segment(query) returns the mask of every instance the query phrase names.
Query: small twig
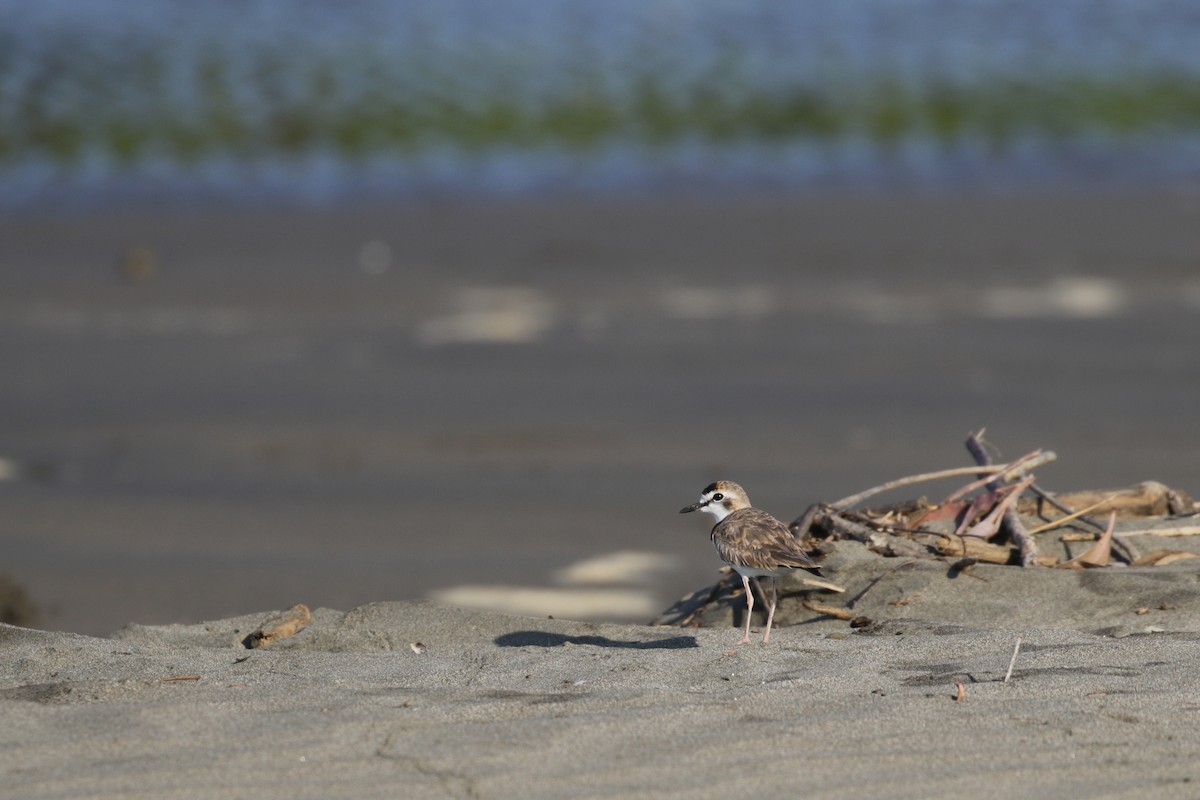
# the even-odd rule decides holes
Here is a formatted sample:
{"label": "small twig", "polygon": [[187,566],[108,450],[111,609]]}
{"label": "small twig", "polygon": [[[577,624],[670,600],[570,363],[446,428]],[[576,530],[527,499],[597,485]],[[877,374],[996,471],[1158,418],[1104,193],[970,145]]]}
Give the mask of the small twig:
{"label": "small twig", "polygon": [[818,521],[831,532],[841,537],[861,542],[868,543],[873,535],[877,533],[875,529],[864,524],[849,519],[837,513],[828,513],[823,517],[819,517]]}
{"label": "small twig", "polygon": [[[1070,514],[1074,513],[1073,509],[1059,501],[1059,500],[1036,483],[1031,486],[1031,491],[1058,510],[1066,514]],[[1093,517],[1086,515],[1078,517],[1079,520],[1100,531],[1104,531],[1105,525]]]}
{"label": "small twig", "polygon": [[832,504],[833,509],[840,511],[845,510],[877,494],[917,483],[967,475],[978,475],[987,474],[994,479],[999,476],[1006,480],[1011,479],[1010,474],[1017,468],[1024,471],[1055,460],[1057,455],[1051,451],[1046,451],[1024,463],[1020,459],[1009,464],[994,466],[961,467],[904,477],[879,485],[842,499]]}
{"label": "small twig", "polygon": [[181,676],[176,676],[160,678],[160,682],[170,682],[193,681],[201,680],[199,675],[183,675]]}
{"label": "small twig", "polygon": [[[1025,474],[1026,469],[1044,463],[1038,458],[1043,454],[1040,449],[1019,458],[999,470],[1004,474],[1000,475],[993,471],[977,480],[962,487],[943,500],[943,504],[951,502],[977,489],[988,486],[998,491],[1008,487],[999,486],[999,482],[1007,482],[1013,480],[1016,476]],[[974,475],[980,471],[976,469]]]}
{"label": "small twig", "polygon": [[1012,674],[1021,644],[1021,638],[1017,637],[1010,662],[1002,683],[1008,683]]}
{"label": "small twig", "polygon": [[805,608],[816,613],[846,621],[851,620],[857,615],[849,609],[819,603],[806,599],[801,601],[801,605]]}
{"label": "small twig", "polygon": [[789,528],[796,539],[804,539],[808,534],[815,520],[820,516],[828,513],[828,507],[820,503],[816,503],[809,506],[804,513],[797,519],[790,523]]}
{"label": "small twig", "polygon": [[1086,515],[1091,511],[1111,501],[1118,494],[1114,494],[1081,510],[1034,528],[1027,532],[1031,535],[1042,533],[1059,527],[1075,519],[1079,519]]}
{"label": "small twig", "polygon": [[1121,535],[1126,537],[1131,536],[1147,536],[1180,537],[1195,536],[1200,535],[1200,526],[1185,526],[1173,528],[1143,529],[1121,531]]}

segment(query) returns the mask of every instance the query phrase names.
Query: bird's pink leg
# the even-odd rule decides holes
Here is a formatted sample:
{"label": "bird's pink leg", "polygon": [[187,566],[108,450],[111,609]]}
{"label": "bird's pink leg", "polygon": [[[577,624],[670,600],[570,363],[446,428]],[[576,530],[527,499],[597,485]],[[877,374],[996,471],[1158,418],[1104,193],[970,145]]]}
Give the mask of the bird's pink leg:
{"label": "bird's pink leg", "polygon": [[768,642],[774,615],[777,603],[777,580],[776,576],[771,576],[771,595],[766,627],[763,640],[764,644]]}
{"label": "bird's pink leg", "polygon": [[746,644],[750,641],[749,636],[751,621],[751,614],[753,606],[753,595],[751,587],[750,579],[747,575],[742,575],[742,579],[747,599],[746,626],[744,635],[738,644]]}

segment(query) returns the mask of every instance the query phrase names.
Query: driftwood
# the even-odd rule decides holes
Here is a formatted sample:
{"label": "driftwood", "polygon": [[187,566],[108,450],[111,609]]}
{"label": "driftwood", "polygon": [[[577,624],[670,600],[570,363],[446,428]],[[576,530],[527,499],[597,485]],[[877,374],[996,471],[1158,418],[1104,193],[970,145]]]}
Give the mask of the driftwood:
{"label": "driftwood", "polygon": [[1024,476],[1025,471],[1056,459],[1056,454],[1051,451],[1036,451],[1009,464],[999,466],[971,467],[956,468],[904,477],[863,491],[830,504],[835,510],[846,510],[875,495],[918,483],[944,479],[954,477],[987,473],[990,481],[998,476],[1005,481],[1012,481]]}
{"label": "driftwood", "polygon": [[[978,465],[923,473],[893,480],[830,503],[816,503],[789,525],[796,538],[841,539],[862,542],[875,552],[888,557],[921,558],[964,558],[979,562],[1031,566],[1056,566],[1062,559],[1039,553],[1036,535],[1083,524],[1102,534],[1103,544],[1065,563],[1090,566],[1107,565],[1114,556],[1128,563],[1140,563],[1138,550],[1127,537],[1143,535],[1181,536],[1200,535],[1200,525],[1123,531],[1090,515],[1115,513],[1122,519],[1156,516],[1196,514],[1198,507],[1187,494],[1151,480],[1125,490],[1052,494],[1039,486],[1032,471],[1057,459],[1054,452],[1036,450],[1005,464],[993,464],[981,431],[969,435],[964,445]],[[934,504],[922,499],[867,511],[851,511],[855,505],[884,492],[920,483],[962,476],[975,478]],[[1060,543],[1096,538],[1066,532],[1056,538]],[[1047,508],[1057,509],[1063,516],[1047,519]]]}
{"label": "driftwood", "polygon": [[[1101,513],[1116,511],[1119,518],[1129,518],[1192,514],[1196,511],[1194,502],[1186,493],[1166,486],[1156,481],[1145,481],[1135,486],[1113,492],[1101,491],[1086,491],[1055,494],[1054,500],[1071,507],[1093,507]],[[1036,501],[1029,501],[1025,509],[1030,513],[1034,513]]]}
{"label": "driftwood", "polygon": [[1184,560],[1196,558],[1200,558],[1200,554],[1188,551],[1172,550],[1156,550],[1141,557],[1134,564],[1134,566],[1162,566]]}
{"label": "driftwood", "polygon": [[[1032,566],[1023,562],[1020,550],[1008,545],[993,544],[976,538],[948,536],[942,536],[938,540],[936,547],[939,554],[949,557],[974,559],[979,562],[998,564],[1020,563],[1025,566]],[[1035,556],[1035,564],[1042,566],[1055,566],[1058,562],[1054,557],[1044,556]]]}
{"label": "driftwood", "polygon": [[[813,595],[818,592],[845,591],[841,586],[805,576],[790,590],[809,611],[849,621],[852,627],[870,622],[854,610],[856,605],[884,576],[921,561],[938,560],[947,563],[947,578],[966,575],[985,582],[989,578],[970,569],[977,564],[1078,569],[1107,567],[1115,558],[1135,566],[1154,567],[1200,557],[1200,551],[1156,550],[1142,557],[1127,537],[1200,537],[1200,518],[1189,524],[1200,508],[1187,494],[1152,481],[1118,490],[1052,494],[1038,483],[1033,471],[1056,461],[1054,452],[1036,450],[1004,464],[992,464],[982,432],[969,434],[965,446],[977,464],[902,477],[832,502],[815,502],[788,526],[814,558],[836,551],[837,540],[859,542],[875,554],[902,562],[878,576],[843,607],[822,603]],[[741,592],[730,571],[714,585],[691,594],[662,615],[659,623],[698,627],[713,608],[724,605]],[[970,480],[935,503],[921,497],[875,508],[855,509],[862,502],[890,490],[961,476]],[[1070,542],[1090,542],[1081,554],[1069,552]],[[1054,545],[1062,548],[1058,556],[1045,552]],[[1104,523],[1091,515],[1107,516]]]}

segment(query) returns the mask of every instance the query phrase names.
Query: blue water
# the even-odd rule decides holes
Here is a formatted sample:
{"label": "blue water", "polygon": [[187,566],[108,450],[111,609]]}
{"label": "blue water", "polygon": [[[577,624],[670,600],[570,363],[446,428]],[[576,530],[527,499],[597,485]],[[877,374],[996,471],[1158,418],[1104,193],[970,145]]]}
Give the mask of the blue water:
{"label": "blue water", "polygon": [[[1200,179],[1197,93],[1200,77],[1200,5],[1182,0],[1147,3],[1134,0],[1011,0],[878,2],[739,0],[468,0],[305,2],[282,0],[135,3],[116,0],[0,0],[0,208],[174,198],[319,203],[354,197],[442,191],[515,192],[552,188],[618,190],[697,185],[927,184],[1072,182],[1159,183]],[[1079,80],[1136,87],[1169,80],[1187,88],[1178,121],[1130,119],[1124,126],[1062,126],[1062,120],[992,135],[985,120],[943,136],[916,123],[891,136],[872,130],[862,115],[894,90],[901,113],[916,113],[947,85],[969,96],[1003,87],[1049,87],[1067,100]],[[736,130],[716,137],[702,124],[650,131],[643,106],[647,85],[665,106],[701,95],[736,108],[740,97],[811,98],[843,115],[834,131],[790,130],[775,138]],[[464,131],[429,119],[445,106],[468,116],[499,102],[531,118],[579,97],[598,97],[619,119],[588,141]],[[341,123],[389,105],[409,115],[417,133],[396,138],[382,121],[366,122],[352,146],[332,133]]]}

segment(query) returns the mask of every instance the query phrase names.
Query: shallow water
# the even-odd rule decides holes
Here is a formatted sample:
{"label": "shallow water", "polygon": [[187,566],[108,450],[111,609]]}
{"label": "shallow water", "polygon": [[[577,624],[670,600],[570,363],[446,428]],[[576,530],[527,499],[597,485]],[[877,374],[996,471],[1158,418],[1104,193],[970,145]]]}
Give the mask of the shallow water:
{"label": "shallow water", "polygon": [[263,0],[203,4],[48,0],[39,4],[0,2],[0,208],[102,207],[117,202],[321,204],[441,193],[719,186],[1041,185],[1066,181],[1113,185],[1193,181],[1199,176],[1200,16],[1191,2],[1058,2],[996,0],[959,4],[928,0],[895,4],[631,1],[568,3],[462,1],[394,4],[357,0],[332,6]]}

